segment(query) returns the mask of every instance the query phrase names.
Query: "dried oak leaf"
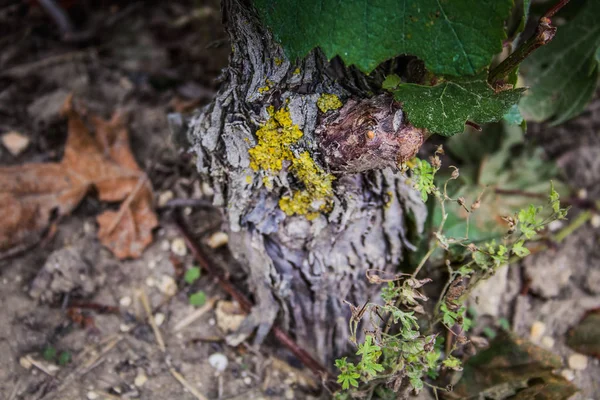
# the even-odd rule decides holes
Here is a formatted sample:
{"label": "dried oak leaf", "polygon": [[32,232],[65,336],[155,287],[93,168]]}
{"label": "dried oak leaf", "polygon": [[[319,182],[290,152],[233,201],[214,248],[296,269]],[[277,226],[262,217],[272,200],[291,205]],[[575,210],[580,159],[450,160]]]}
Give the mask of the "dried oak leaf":
{"label": "dried oak leaf", "polygon": [[65,111],[68,116],[68,136],[63,158],[60,163],[35,163],[16,166],[0,167],[0,218],[3,222],[0,227],[0,250],[6,250],[18,244],[34,234],[40,233],[48,224],[54,211],[59,216],[68,214],[76,207],[91,187],[95,187],[100,200],[112,202],[123,201],[118,212],[108,211],[98,216],[99,240],[119,258],[139,257],[144,249],[152,240],[152,229],[157,226],[158,220],[152,208],[152,188],[145,174],[136,163],[129,146],[128,134],[122,115],[117,113],[108,121],[95,116],[92,120],[97,136],[93,138],[80,115],[72,109],[70,98],[65,105]]}

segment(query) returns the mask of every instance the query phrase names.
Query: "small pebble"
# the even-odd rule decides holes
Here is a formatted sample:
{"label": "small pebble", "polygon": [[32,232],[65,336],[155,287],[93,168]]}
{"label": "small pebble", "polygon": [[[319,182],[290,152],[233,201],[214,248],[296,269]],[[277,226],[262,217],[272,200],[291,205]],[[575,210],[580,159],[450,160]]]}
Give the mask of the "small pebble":
{"label": "small pebble", "polygon": [[293,400],[294,398],[294,392],[291,388],[287,388],[285,392],[285,398],[289,400]]}
{"label": "small pebble", "polygon": [[3,135],[1,140],[4,146],[13,156],[17,156],[23,152],[28,146],[30,142],[28,137],[20,133],[15,131],[11,131]]}
{"label": "small pebble", "polygon": [[555,341],[552,337],[548,336],[544,336],[541,340],[542,347],[543,346],[547,348],[550,349],[554,347]]}
{"label": "small pebble", "polygon": [[158,200],[157,202],[159,207],[164,207],[168,202],[174,198],[174,193],[170,190],[168,190],[163,192],[158,196]]}
{"label": "small pebble", "polygon": [[119,328],[121,332],[126,333],[132,330],[133,326],[125,324],[120,324],[120,328]]}
{"label": "small pebble", "polygon": [[252,379],[249,377],[244,377],[243,380],[244,383],[249,386],[252,384]]}
{"label": "small pebble", "polygon": [[588,358],[584,355],[575,353],[568,358],[568,364],[570,368],[570,369],[577,370],[585,370],[587,367],[588,362]]}
{"label": "small pebble", "polygon": [[560,374],[568,381],[572,381],[576,378],[575,377],[574,371],[573,371],[569,369],[563,369]]}
{"label": "small pebble", "polygon": [[146,375],[142,372],[139,372],[134,381],[134,385],[137,387],[141,387],[146,383],[148,379]]}
{"label": "small pebble", "polygon": [[170,250],[175,254],[182,257],[186,255],[187,253],[187,247],[184,239],[182,238],[175,238],[171,243]]}
{"label": "small pebble", "polygon": [[148,268],[152,270],[153,269],[155,269],[157,265],[157,261],[155,260],[150,260],[148,264]]}
{"label": "small pebble", "polygon": [[540,321],[536,321],[532,324],[530,332],[530,340],[533,342],[539,342],[543,335],[546,329],[546,328],[545,324]]}
{"label": "small pebble", "polygon": [[99,398],[99,395],[96,393],[92,391],[89,391],[86,395],[87,399],[90,400],[94,400]]}
{"label": "small pebble", "polygon": [[123,297],[119,300],[119,304],[123,307],[128,307],[132,304],[132,300],[131,297],[127,296],[124,297]]}
{"label": "small pebble", "polygon": [[219,372],[223,372],[227,367],[228,363],[228,360],[226,356],[220,353],[215,353],[210,356],[209,355],[208,361],[211,366],[216,370]]}
{"label": "small pebble", "polygon": [[591,219],[590,222],[593,228],[599,228],[600,226],[600,214],[594,214]]}
{"label": "small pebble", "polygon": [[228,234],[224,232],[216,232],[209,237],[207,241],[208,246],[214,249],[222,246],[228,243]]}
{"label": "small pebble", "polygon": [[204,195],[205,196],[209,197],[214,195],[214,191],[212,187],[206,182],[202,182],[202,189],[201,189]]}
{"label": "small pebble", "polygon": [[208,322],[210,326],[214,326],[216,323],[216,322],[215,318],[210,318]]}
{"label": "small pebble", "polygon": [[586,189],[584,188],[582,188],[577,191],[577,197],[582,200],[587,199],[588,195],[588,193]]}
{"label": "small pebble", "polygon": [[174,296],[177,292],[177,285],[174,279],[170,276],[166,275],[162,275],[158,284],[158,289],[163,293],[166,295],[170,296]]}
{"label": "small pebble", "polygon": [[28,370],[31,369],[32,365],[32,364],[29,358],[27,357],[21,357],[19,360],[20,365],[24,368]]}
{"label": "small pebble", "polygon": [[167,241],[166,239],[162,241],[160,247],[161,245],[161,250],[165,251],[169,251],[171,245],[168,240]]}
{"label": "small pebble", "polygon": [[156,315],[155,313],[154,319],[155,323],[157,326],[161,326],[165,320],[165,315],[162,313],[157,313]]}
{"label": "small pebble", "polygon": [[192,213],[192,208],[190,207],[185,207],[183,211],[184,215],[187,216],[191,215]]}
{"label": "small pebble", "polygon": [[145,282],[148,287],[152,287],[156,286],[156,281],[153,276],[152,278],[151,276],[146,278]]}

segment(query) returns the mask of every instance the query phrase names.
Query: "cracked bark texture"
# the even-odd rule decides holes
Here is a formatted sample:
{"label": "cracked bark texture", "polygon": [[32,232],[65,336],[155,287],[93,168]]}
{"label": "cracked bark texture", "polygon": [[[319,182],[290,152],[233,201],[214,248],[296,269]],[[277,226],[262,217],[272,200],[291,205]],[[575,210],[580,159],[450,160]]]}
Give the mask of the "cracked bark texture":
{"label": "cracked bark texture", "polygon": [[327,365],[336,357],[349,352],[348,331],[349,309],[344,300],[359,306],[374,296],[379,288],[366,282],[365,271],[370,268],[392,271],[399,265],[405,251],[413,248],[407,237],[409,229],[421,231],[427,211],[419,195],[405,183],[402,175],[389,169],[352,174],[335,173],[333,210],[310,221],[303,216],[288,216],[279,209],[278,202],[282,195],[290,194],[294,181],[285,169],[275,177],[273,189],[269,190],[261,183],[265,172],[251,170],[248,150],[258,143],[253,133],[268,117],[265,107],[272,105],[277,109],[287,102],[293,121],[305,134],[293,149],[298,152],[308,150],[313,158],[326,170],[314,131],[322,115],[315,104],[321,93],[334,93],[344,102],[350,98],[366,98],[383,78],[379,70],[367,76],[334,60],[330,63],[319,51],[310,52],[303,60],[291,62],[267,29],[262,26],[248,1],[222,0],[223,17],[232,45],[229,67],[222,73],[223,84],[213,102],[200,111],[189,123],[188,137],[198,158],[198,169],[215,189],[214,204],[224,210],[230,238],[229,245],[233,254],[247,269],[249,283],[256,305],[237,333],[228,338],[229,343],[236,344],[255,332],[255,341],[262,341],[275,320],[294,335],[299,344]]}

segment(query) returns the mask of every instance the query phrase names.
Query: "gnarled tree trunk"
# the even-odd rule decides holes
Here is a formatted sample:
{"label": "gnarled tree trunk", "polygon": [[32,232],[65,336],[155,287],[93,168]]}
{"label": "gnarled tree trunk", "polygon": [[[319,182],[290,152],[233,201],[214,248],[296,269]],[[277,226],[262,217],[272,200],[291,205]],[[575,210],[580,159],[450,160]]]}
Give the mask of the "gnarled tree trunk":
{"label": "gnarled tree trunk", "polygon": [[[425,209],[418,194],[404,182],[405,178],[391,168],[356,173],[357,167],[341,168],[326,164],[326,150],[322,146],[332,146],[332,141],[324,141],[317,135],[325,120],[316,103],[322,93],[336,94],[344,102],[367,98],[382,80],[378,70],[367,76],[334,60],[330,62],[317,50],[296,63],[286,59],[282,49],[266,28],[262,26],[249,2],[223,0],[223,16],[232,46],[229,67],[224,71],[223,84],[214,101],[199,112],[191,122],[188,134],[198,158],[198,168],[215,188],[214,204],[225,210],[232,254],[247,268],[249,283],[257,305],[237,334],[229,338],[230,342],[240,342],[257,328],[256,339],[262,340],[276,319],[293,334],[299,343],[321,361],[329,363],[335,357],[348,352],[348,322],[350,311],[344,300],[361,305],[373,295],[375,287],[366,283],[366,269],[394,270],[401,261],[405,250],[413,248],[407,238],[407,226],[420,231],[425,217]],[[302,186],[285,162],[281,171],[266,171],[252,168],[249,150],[257,144],[256,130],[269,118],[267,106],[288,108],[293,121],[303,132],[302,138],[290,148],[297,155],[307,150],[317,166],[334,174],[333,193],[327,212],[317,213],[308,218],[303,215],[286,215],[279,206],[279,200]],[[373,150],[365,147],[365,153]]]}

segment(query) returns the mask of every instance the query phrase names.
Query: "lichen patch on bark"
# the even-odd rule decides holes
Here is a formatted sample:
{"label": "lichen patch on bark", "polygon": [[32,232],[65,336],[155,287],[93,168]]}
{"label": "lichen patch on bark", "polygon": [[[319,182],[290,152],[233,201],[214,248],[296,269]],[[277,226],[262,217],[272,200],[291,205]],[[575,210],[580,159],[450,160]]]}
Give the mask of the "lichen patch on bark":
{"label": "lichen patch on bark", "polygon": [[[333,176],[327,173],[316,164],[307,150],[297,154],[293,152],[291,146],[297,143],[302,138],[303,133],[297,125],[293,123],[289,109],[285,106],[276,111],[272,105],[267,108],[269,118],[257,131],[258,144],[249,150],[251,160],[250,167],[256,171],[262,170],[275,173],[287,167],[305,188],[296,190],[292,194],[281,197],[279,204],[280,208],[288,215],[304,215],[311,220],[321,213],[330,209],[334,193],[332,186]],[[272,185],[271,177],[265,176],[268,186]]]}

